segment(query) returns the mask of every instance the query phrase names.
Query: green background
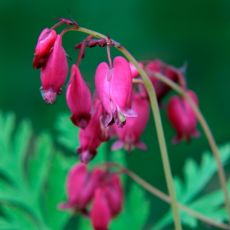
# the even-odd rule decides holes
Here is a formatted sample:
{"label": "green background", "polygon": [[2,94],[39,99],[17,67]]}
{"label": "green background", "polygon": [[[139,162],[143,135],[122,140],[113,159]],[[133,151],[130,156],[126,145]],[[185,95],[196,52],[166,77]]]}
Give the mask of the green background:
{"label": "green background", "polygon": [[[230,131],[230,109],[229,105],[230,93],[230,70],[229,66],[230,60],[230,0],[199,0],[187,1],[177,0],[173,1],[165,0],[131,0],[103,1],[83,0],[47,1],[43,0],[37,1],[0,0],[0,110],[15,112],[19,120],[26,118],[31,119],[34,127],[37,132],[45,129],[54,132],[54,124],[57,114],[67,111],[64,95],[60,96],[55,104],[51,106],[46,105],[41,98],[39,89],[40,85],[39,71],[32,69],[32,63],[33,53],[37,38],[42,29],[53,25],[57,17],[72,17],[82,26],[88,27],[108,35],[120,42],[130,50],[137,59],[159,58],[166,62],[179,67],[186,62],[188,66],[186,75],[189,87],[197,92],[200,102],[200,107],[208,121],[219,145],[229,141]],[[165,182],[162,169],[160,156],[153,121],[151,120],[143,137],[148,146],[148,152],[135,151],[127,156],[130,168],[161,189],[165,190]],[[170,141],[174,133],[167,121],[164,110],[167,100],[162,104],[162,117],[169,149],[173,173],[180,175],[186,157],[196,158],[199,162],[199,153],[208,148],[207,142],[200,128],[201,138],[193,141],[189,144],[183,143],[176,145],[171,145]],[[93,76],[97,64],[106,58],[104,50],[95,49],[87,51],[86,57],[81,66],[82,72],[91,86],[93,88]],[[72,47],[84,37],[76,33],[69,33],[64,39],[64,43],[67,53],[71,56],[73,64],[77,54]],[[157,199],[153,199],[153,222],[164,210],[164,206],[159,207]],[[117,51],[112,54],[117,55]]]}

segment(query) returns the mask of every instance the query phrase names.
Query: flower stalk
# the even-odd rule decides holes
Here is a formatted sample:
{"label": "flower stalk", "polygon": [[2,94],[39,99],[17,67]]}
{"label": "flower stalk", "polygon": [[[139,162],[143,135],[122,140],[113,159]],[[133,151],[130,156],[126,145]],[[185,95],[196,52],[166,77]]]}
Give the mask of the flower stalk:
{"label": "flower stalk", "polygon": [[[172,174],[168,155],[166,142],[165,140],[163,128],[161,120],[159,108],[155,91],[150,80],[145,72],[139,65],[137,61],[131,54],[131,53],[122,46],[119,45],[115,47],[122,52],[122,54],[135,66],[139,73],[142,78],[145,87],[147,91],[148,95],[150,99],[150,103],[156,127],[160,150],[163,164],[164,173],[166,178],[166,182],[170,197],[171,201],[171,205],[174,219],[175,230],[181,230],[182,228],[177,202],[175,190],[173,182],[173,178]],[[74,29],[74,30],[89,34],[95,37],[107,39],[107,37],[106,36],[95,31],[90,30],[86,28],[80,27],[79,27]]]}
{"label": "flower stalk", "polygon": [[207,122],[199,109],[193,101],[182,88],[169,79],[162,75],[163,74],[156,73],[155,76],[157,78],[163,82],[168,85],[175,91],[181,95],[183,95],[191,106],[199,122],[202,127],[212,152],[217,165],[219,180],[224,194],[226,209],[228,213],[229,221],[230,219],[230,201],[229,194],[227,188],[226,176],[224,170],[223,166],[221,162],[220,155],[218,148],[213,135],[209,127]]}

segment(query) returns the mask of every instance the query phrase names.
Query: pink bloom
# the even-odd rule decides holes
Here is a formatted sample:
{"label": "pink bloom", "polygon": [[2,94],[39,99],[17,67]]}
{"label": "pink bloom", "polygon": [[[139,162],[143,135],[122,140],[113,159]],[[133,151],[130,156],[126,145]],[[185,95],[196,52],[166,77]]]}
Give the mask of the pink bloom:
{"label": "pink bloom", "polygon": [[33,62],[33,67],[36,68],[40,68],[44,66],[52,50],[52,48],[56,39],[57,35],[55,30],[47,28],[43,29],[38,39],[38,41],[35,50]]}
{"label": "pink bloom", "polygon": [[106,130],[104,130],[102,124],[101,125],[102,106],[100,102],[96,100],[95,105],[95,107],[91,118],[88,125],[85,129],[80,129],[79,134],[79,138],[80,146],[77,151],[80,155],[80,158],[82,162],[87,163],[96,155],[97,151],[97,149],[102,142],[108,139],[107,135],[106,134]]}
{"label": "pink bloom", "polygon": [[123,126],[127,117],[131,117],[136,116],[134,112],[131,108],[132,86],[132,77],[129,65],[129,63],[122,57],[119,56],[114,59],[112,68],[109,67],[107,63],[103,62],[97,68],[95,78],[96,91],[98,96],[101,101],[106,112],[106,116],[103,117],[103,122],[106,127],[114,122],[119,126]]}
{"label": "pink bloom", "polygon": [[127,118],[125,126],[121,128],[117,127],[115,127],[116,133],[119,139],[119,140],[115,142],[112,146],[112,149],[115,150],[123,147],[124,148],[129,151],[130,151],[135,147],[142,149],[146,149],[146,145],[140,141],[140,137],[142,133],[143,133],[148,121],[149,115],[149,105],[148,101],[144,98],[137,94],[136,93],[133,97],[133,107],[137,114],[137,117],[133,118]]}
{"label": "pink bloom", "polygon": [[145,69],[148,74],[156,92],[156,94],[159,102],[171,89],[170,87],[155,77],[155,73],[159,73],[163,75],[171,80],[175,82],[180,82],[182,79],[184,82],[184,77],[182,71],[179,70],[169,65],[168,65],[161,61],[156,59],[157,60],[150,61],[145,67]]}
{"label": "pink bloom", "polygon": [[108,230],[108,226],[112,218],[110,210],[109,205],[105,197],[105,193],[103,189],[99,188],[98,188],[95,193],[94,201],[93,202],[92,209],[90,213],[90,216],[94,230]]}
{"label": "pink bloom", "polygon": [[[177,133],[176,137],[173,140],[174,143],[176,143],[183,139],[190,140],[191,137],[198,137],[199,133],[196,128],[197,122],[196,116],[195,115],[190,105],[186,100],[187,99],[177,96],[173,96],[168,103],[167,110],[167,112],[168,118]],[[188,91],[187,93],[191,98],[196,105],[198,105],[198,100],[196,94],[192,91]]]}
{"label": "pink bloom", "polygon": [[67,184],[68,201],[60,205],[60,209],[70,209],[81,212],[81,213],[90,217],[93,226],[95,230],[107,230],[109,225],[110,221],[121,212],[122,208],[123,200],[123,191],[121,182],[119,177],[117,174],[108,172],[103,170],[99,168],[95,168],[92,172],[88,172],[86,164],[81,163],[74,166],[70,171],[67,180]]}
{"label": "pink bloom", "polygon": [[88,172],[87,173],[87,168],[85,164],[80,163],[80,164],[75,165],[70,171],[68,175],[67,182],[67,186],[68,200],[67,202],[60,205],[60,208],[65,209],[72,209],[82,211],[86,209],[86,207],[92,199],[94,195],[95,190],[98,185],[100,178],[103,173],[100,169],[95,169],[92,173]]}
{"label": "pink bloom", "polygon": [[42,85],[41,90],[42,96],[46,103],[50,103],[52,104],[56,99],[57,94],[59,94],[67,76],[68,72],[68,64],[65,51],[63,47],[62,46],[62,37],[58,34],[54,44],[52,53],[50,55],[45,66],[41,69],[41,83]]}
{"label": "pink bloom", "polygon": [[91,220],[95,230],[104,230],[108,229],[108,226],[112,218],[116,216],[120,213],[122,209],[123,199],[123,191],[120,179],[117,174],[107,172],[102,179],[96,191],[93,203],[92,209],[90,213]]}
{"label": "pink bloom", "polygon": [[87,85],[82,77],[79,69],[77,65],[74,64],[72,67],[70,81],[67,89],[66,96],[67,104],[72,114],[71,119],[73,123],[81,128],[86,128],[89,122],[91,116],[90,111],[91,113],[91,103],[92,105],[91,98],[91,94],[89,89]]}

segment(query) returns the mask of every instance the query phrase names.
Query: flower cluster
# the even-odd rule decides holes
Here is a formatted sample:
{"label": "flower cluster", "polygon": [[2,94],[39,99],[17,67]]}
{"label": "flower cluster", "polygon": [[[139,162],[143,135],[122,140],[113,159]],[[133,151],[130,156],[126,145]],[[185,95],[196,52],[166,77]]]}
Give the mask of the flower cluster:
{"label": "flower cluster", "polygon": [[[71,114],[70,118],[73,124],[79,128],[79,145],[77,149],[81,162],[73,167],[68,174],[67,185],[68,201],[60,205],[60,209],[70,209],[83,214],[89,217],[95,230],[107,230],[111,220],[121,212],[123,201],[123,192],[121,183],[118,175],[95,167],[90,173],[87,168],[87,163],[94,158],[97,153],[97,148],[104,142],[114,137],[118,139],[112,145],[112,150],[123,148],[130,151],[136,148],[144,150],[148,147],[141,140],[141,136],[145,129],[149,118],[149,96],[138,71],[136,67],[121,56],[116,56],[112,61],[110,51],[111,46],[120,47],[118,43],[108,38],[95,39],[92,34],[74,47],[79,50],[77,61],[72,66],[66,92],[66,102]],[[79,25],[67,19],[62,19],[51,28],[45,28],[41,33],[38,39],[34,54],[33,67],[41,70],[41,94],[46,103],[51,104],[56,101],[57,95],[61,93],[68,74],[68,65],[67,56],[62,44],[63,35],[69,30],[77,30]],[[160,75],[180,85],[190,98],[194,105],[198,105],[198,100],[196,94],[187,88],[184,76],[184,68],[178,69],[157,59],[148,61],[140,61],[139,66],[146,72],[155,91],[159,104],[170,91],[170,87],[156,77]],[[189,140],[198,136],[196,117],[191,105],[184,96],[174,96],[169,99],[167,110],[168,118],[177,133],[173,140],[174,144],[184,139]],[[85,49],[97,46],[107,48],[108,62],[104,61],[97,66],[94,79],[95,83],[95,92],[91,92],[78,66],[85,55]],[[69,26],[58,35],[55,29],[62,24]]]}
{"label": "flower cluster", "polygon": [[94,168],[91,172],[87,170],[87,165],[81,163],[74,166],[70,171],[67,180],[67,186],[68,202],[60,204],[60,209],[70,209],[76,212],[80,212],[90,218],[93,226],[95,230],[107,230],[109,225],[110,221],[120,213],[122,209],[123,199],[123,191],[120,179],[117,174],[106,171],[99,168]]}
{"label": "flower cluster", "polygon": [[[112,150],[122,148],[129,151],[136,147],[142,149],[146,149],[146,145],[139,139],[147,124],[149,116],[149,100],[147,92],[141,81],[137,85],[134,80],[141,79],[138,72],[134,65],[128,62],[124,57],[116,56],[112,61],[109,52],[108,57],[108,63],[104,61],[99,64],[95,72],[95,93],[91,92],[80,71],[79,66],[79,62],[84,55],[84,49],[88,47],[103,46],[109,47],[116,44],[105,39],[94,39],[90,36],[75,47],[80,49],[78,58],[76,63],[72,65],[70,77],[67,87],[66,94],[66,99],[67,105],[72,115],[70,118],[73,124],[80,128],[79,137],[80,146],[78,147],[77,152],[80,156],[81,161],[87,163],[96,155],[97,149],[101,143],[108,140],[113,137],[119,138],[112,146]],[[42,96],[45,102],[50,104],[55,102],[57,96],[65,83],[68,73],[68,67],[67,56],[62,44],[62,38],[64,33],[58,34],[54,27],[44,29],[39,36],[34,55],[33,66],[41,70],[41,88]],[[139,64],[147,73],[154,87],[159,104],[168,93],[171,90],[169,86],[159,80],[155,74],[161,74],[167,78],[177,83],[186,90],[195,104],[199,104],[197,98],[194,92],[187,90],[183,71],[156,59],[154,60],[139,62]],[[189,103],[182,97],[172,97],[169,101],[167,109],[168,118],[178,135],[173,140],[175,143],[183,139],[189,140],[192,137],[199,136],[196,127],[196,117]]]}

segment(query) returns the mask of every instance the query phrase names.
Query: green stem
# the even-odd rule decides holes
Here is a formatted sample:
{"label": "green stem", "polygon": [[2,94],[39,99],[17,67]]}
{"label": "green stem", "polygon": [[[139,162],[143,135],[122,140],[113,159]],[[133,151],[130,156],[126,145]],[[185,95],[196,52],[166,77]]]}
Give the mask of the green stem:
{"label": "green stem", "polygon": [[[117,163],[109,162],[105,162],[107,163],[102,164],[102,166],[109,167],[116,167],[120,169],[120,170],[131,178],[138,184],[152,194],[156,196],[162,200],[168,203],[171,203],[171,200],[169,196],[162,192],[158,189],[149,183],[144,180],[135,173]],[[179,208],[187,213],[192,216],[202,221],[203,222],[213,226],[222,229],[226,229],[226,230],[230,229],[230,226],[222,223],[217,222],[214,220],[194,210],[189,208],[189,207],[184,205],[180,203],[178,203]]]}
{"label": "green stem", "polygon": [[[174,187],[172,174],[168,156],[166,143],[164,135],[164,133],[161,120],[159,108],[155,91],[151,82],[148,76],[145,72],[139,65],[135,58],[123,47],[118,45],[117,49],[121,51],[126,58],[136,67],[141,76],[143,80],[144,85],[147,91],[149,97],[155,123],[161,154],[163,165],[164,173],[166,178],[166,182],[169,193],[171,200],[171,204],[173,213],[175,229],[177,230],[181,230],[182,228],[181,224],[180,219],[176,197],[175,189]],[[75,30],[86,33],[98,38],[102,38],[106,39],[107,37],[106,36],[94,31],[88,29],[86,28],[80,27],[75,29]]]}
{"label": "green stem", "polygon": [[228,213],[229,220],[230,222],[230,201],[229,194],[227,189],[227,185],[226,178],[223,166],[221,160],[219,151],[213,135],[204,117],[199,109],[196,105],[191,99],[189,95],[182,88],[172,81],[161,74],[155,72],[154,76],[169,86],[173,89],[178,93],[186,98],[188,102],[191,106],[195,114],[203,129],[208,141],[214,157],[217,165],[219,180],[220,180],[220,184],[222,188],[224,195],[226,208]]}

